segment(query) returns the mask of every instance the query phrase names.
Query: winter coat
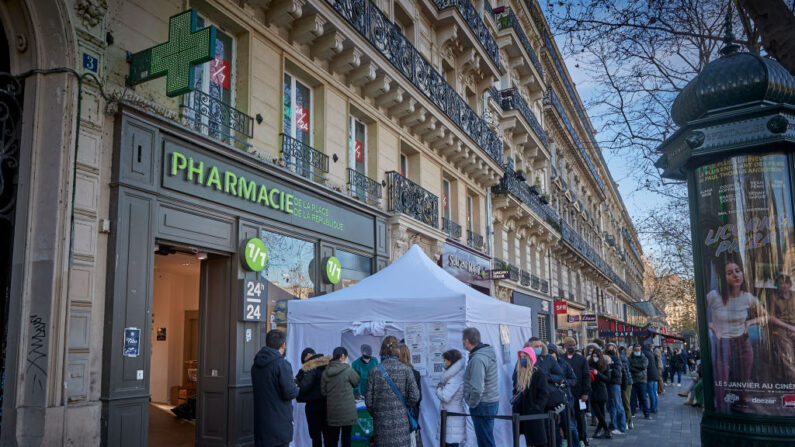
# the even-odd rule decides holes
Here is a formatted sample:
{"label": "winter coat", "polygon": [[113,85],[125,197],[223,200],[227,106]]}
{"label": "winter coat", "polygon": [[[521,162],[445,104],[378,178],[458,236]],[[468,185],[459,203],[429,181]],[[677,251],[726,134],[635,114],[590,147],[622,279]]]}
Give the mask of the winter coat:
{"label": "winter coat", "polygon": [[676,355],[672,356],[671,364],[671,368],[673,372],[680,371],[684,371],[684,368],[685,362],[680,353]]}
{"label": "winter coat", "polygon": [[299,392],[296,401],[310,404],[322,402],[325,406],[325,399],[321,393],[321,378],[332,357],[320,354],[316,354],[303,364],[301,369],[295,377],[296,383],[299,388]]}
{"label": "winter coat", "polygon": [[[465,365],[465,361],[462,359],[452,364],[442,375],[441,379],[435,393],[440,402],[440,409],[460,413],[466,413],[464,406],[463,395],[463,385]],[[466,417],[460,416],[448,416],[446,426],[446,443],[463,443],[466,439]],[[440,419],[437,417],[437,440],[440,436]]]}
{"label": "winter coat", "polygon": [[610,384],[613,385],[621,385],[623,380],[623,367],[620,358],[617,356],[609,355],[610,363],[610,373],[611,377]]}
{"label": "winter coat", "polygon": [[293,377],[291,365],[277,350],[266,346],[261,349],[255,357],[251,372],[254,397],[254,422],[255,446],[260,447],[268,447],[290,443],[293,438],[293,407],[292,400],[297,397],[299,391]]}
{"label": "winter coat", "polygon": [[650,350],[645,350],[641,352],[646,356],[648,360],[647,374],[647,382],[658,381],[660,380],[660,377],[658,365],[656,357]]}
{"label": "winter coat", "polygon": [[481,343],[472,350],[469,355],[469,360],[466,367],[464,378],[464,399],[470,409],[478,406],[481,402],[489,404],[498,402],[500,397],[498,387],[498,368],[494,349],[489,345]]}
{"label": "winter coat", "polygon": [[641,353],[641,355],[637,356],[633,354],[629,357],[630,363],[630,368],[633,384],[643,384],[647,383],[648,358]]}
{"label": "winter coat", "polygon": [[591,400],[596,403],[607,402],[608,398],[608,393],[607,386],[611,381],[611,369],[609,366],[605,371],[601,372],[597,369],[594,370],[594,381],[592,385]]}
{"label": "winter coat", "polygon": [[412,368],[413,376],[417,385],[418,391],[418,399],[415,405],[410,407],[410,411],[412,415],[417,423],[418,429],[420,429],[419,420],[420,405],[422,398],[421,380],[421,376],[419,372]]}
{"label": "winter coat", "polygon": [[369,372],[372,368],[377,366],[379,362],[377,358],[372,355],[367,363],[364,362],[361,357],[357,359],[353,362],[352,367],[360,376],[360,381],[354,390],[355,394],[363,396],[365,394],[367,385],[367,380]]}
{"label": "winter coat", "polygon": [[[534,366],[534,371],[529,386],[522,393],[521,397],[513,406],[512,411],[521,415],[527,415],[545,413],[545,410],[548,406],[547,400],[548,396],[548,379],[542,370]],[[547,432],[544,420],[520,421],[520,433],[525,435],[526,442],[528,446],[535,445],[547,445]],[[514,379],[512,390],[516,390],[516,380]]]}
{"label": "winter coat", "polygon": [[321,383],[321,394],[327,398],[327,422],[328,426],[337,427],[348,426],[358,424],[358,416],[353,392],[353,388],[359,384],[360,378],[358,374],[346,363],[335,361],[331,361],[322,376]]}
{"label": "winter coat", "polygon": [[576,386],[577,382],[577,377],[574,371],[569,363],[560,358],[556,361],[564,372],[566,387],[564,388],[566,393],[569,405],[574,405],[574,396],[571,390]]}
{"label": "winter coat", "polygon": [[[406,409],[385,379],[380,368],[376,367],[370,370],[365,395],[365,404],[373,419],[374,433],[374,446],[379,447],[404,447],[410,445],[410,429]],[[414,406],[419,400],[419,390],[413,375],[412,368],[400,362],[394,357],[383,357],[381,365],[402,395],[408,407]]]}
{"label": "winter coat", "polygon": [[538,355],[535,366],[542,370],[547,378],[548,394],[547,405],[547,409],[551,409],[565,402],[566,398],[565,393],[557,386],[565,381],[564,373],[554,358],[550,355]]}
{"label": "winter coat", "polygon": [[576,401],[584,395],[589,395],[591,387],[591,382],[589,370],[586,359],[582,355],[574,354],[570,359],[566,353],[562,355],[563,360],[569,363],[573,370],[577,378],[577,384],[571,391]]}
{"label": "winter coat", "polygon": [[622,365],[622,388],[625,388],[629,386],[633,385],[633,381],[632,376],[630,369],[630,364],[629,359],[624,353],[619,355]]}

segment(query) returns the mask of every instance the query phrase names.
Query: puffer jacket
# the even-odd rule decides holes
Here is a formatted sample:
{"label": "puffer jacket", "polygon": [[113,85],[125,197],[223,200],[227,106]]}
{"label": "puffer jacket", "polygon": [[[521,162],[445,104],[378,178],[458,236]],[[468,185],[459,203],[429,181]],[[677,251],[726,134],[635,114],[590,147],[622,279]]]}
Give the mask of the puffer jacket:
{"label": "puffer jacket", "polygon": [[286,444],[293,440],[293,407],[292,400],[296,398],[299,391],[292,374],[292,367],[278,350],[265,346],[256,354],[251,372],[254,398],[255,447],[263,447]]}
{"label": "puffer jacket", "polygon": [[489,345],[481,343],[470,352],[469,357],[464,376],[464,384],[463,391],[465,401],[470,409],[478,406],[481,402],[489,404],[499,402],[500,397],[498,387],[498,368],[494,348]]}
{"label": "puffer jacket", "polygon": [[331,360],[331,356],[325,356],[321,354],[316,354],[303,364],[296,377],[296,383],[300,389],[296,401],[305,403],[316,402],[324,402],[325,400],[321,393],[321,377],[326,368]]}
{"label": "puffer jacket", "polygon": [[610,360],[610,367],[609,365],[611,381],[610,382],[611,385],[621,385],[623,378],[623,369],[620,358],[617,356],[609,355],[608,357]]}
{"label": "puffer jacket", "polygon": [[637,356],[633,354],[630,357],[630,368],[632,379],[634,384],[643,384],[647,383],[647,378],[648,358],[642,354]]}
{"label": "puffer jacket", "polygon": [[[465,413],[463,397],[463,389],[465,361],[461,359],[449,367],[443,374],[436,390],[436,395],[440,402],[440,409],[460,413]],[[446,443],[463,443],[466,439],[466,417],[456,416],[451,416],[447,418],[446,433]],[[437,417],[437,440],[440,436],[440,419]]]}
{"label": "puffer jacket", "polygon": [[360,380],[359,374],[355,371],[346,363],[335,361],[331,361],[321,377],[321,394],[326,397],[327,403],[327,425],[335,427],[342,427],[358,424],[358,416],[353,391],[354,387],[358,385]]}

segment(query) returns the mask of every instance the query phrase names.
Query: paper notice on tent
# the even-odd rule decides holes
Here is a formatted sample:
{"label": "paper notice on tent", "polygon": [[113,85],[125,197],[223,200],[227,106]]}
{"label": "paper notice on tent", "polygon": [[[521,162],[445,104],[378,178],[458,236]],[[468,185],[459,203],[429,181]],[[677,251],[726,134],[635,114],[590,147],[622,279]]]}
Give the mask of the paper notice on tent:
{"label": "paper notice on tent", "polygon": [[427,323],[428,345],[428,366],[429,376],[437,379],[441,377],[445,369],[444,361],[442,356],[447,348],[447,324],[442,322]]}
{"label": "paper notice on tent", "polygon": [[405,325],[405,342],[410,351],[411,361],[417,371],[422,375],[427,375],[426,359],[427,339],[425,332],[425,325],[422,323],[411,323]]}

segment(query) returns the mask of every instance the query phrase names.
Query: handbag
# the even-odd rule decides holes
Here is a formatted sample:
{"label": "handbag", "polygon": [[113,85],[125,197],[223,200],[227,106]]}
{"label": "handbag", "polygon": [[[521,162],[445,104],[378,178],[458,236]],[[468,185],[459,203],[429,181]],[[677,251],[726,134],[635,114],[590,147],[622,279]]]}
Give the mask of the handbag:
{"label": "handbag", "polygon": [[409,408],[408,408],[402,395],[381,364],[376,365],[381,371],[385,379],[395,394],[403,405],[407,415],[411,432],[418,430],[418,423],[411,414]]}

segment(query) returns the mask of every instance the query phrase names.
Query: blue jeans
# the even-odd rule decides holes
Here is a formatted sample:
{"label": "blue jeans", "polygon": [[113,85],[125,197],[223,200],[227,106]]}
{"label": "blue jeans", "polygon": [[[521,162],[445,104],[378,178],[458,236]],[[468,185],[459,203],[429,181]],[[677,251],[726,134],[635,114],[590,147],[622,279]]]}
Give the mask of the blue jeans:
{"label": "blue jeans", "polygon": [[[565,410],[560,414],[561,418],[560,427],[565,435],[568,436],[569,425],[571,424],[574,410],[570,403]],[[571,428],[571,439],[569,439],[567,444],[571,447],[577,447],[580,445],[576,422]],[[556,432],[556,446],[561,447],[563,438],[562,439],[561,430],[557,429]]]}
{"label": "blue jeans", "polygon": [[611,431],[617,429],[623,433],[627,431],[626,422],[626,415],[624,411],[621,390],[621,385],[617,384],[610,384],[608,387],[608,397],[607,408],[611,419],[608,427]]}
{"label": "blue jeans", "polygon": [[649,408],[647,404],[647,383],[636,383],[632,385],[632,398],[637,400],[637,404],[642,411],[643,411],[644,417],[649,417]]}
{"label": "blue jeans", "polygon": [[653,381],[649,380],[647,384],[647,391],[649,398],[649,408],[651,412],[657,412],[657,408],[658,400],[657,390],[658,386],[657,381]]}
{"label": "blue jeans", "polygon": [[481,417],[484,416],[496,416],[498,408],[498,402],[494,403],[481,403],[474,408],[470,408],[470,412],[472,419],[478,447],[496,447],[493,431],[494,425],[494,417]]}
{"label": "blue jeans", "polygon": [[[682,374],[683,371],[681,369],[676,371],[677,379],[678,383],[681,384],[681,380]],[[671,381],[673,384],[673,375],[672,373]]]}

